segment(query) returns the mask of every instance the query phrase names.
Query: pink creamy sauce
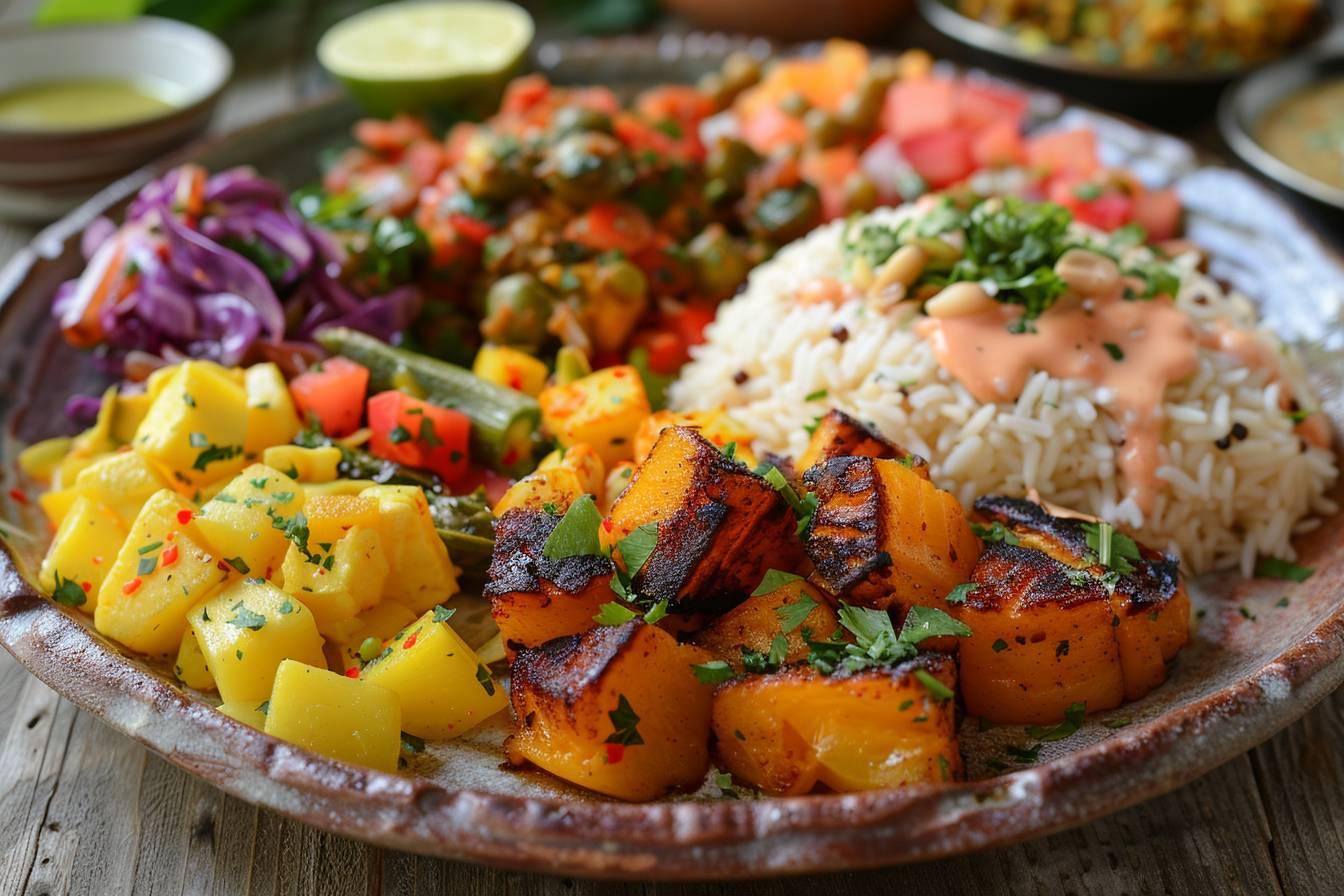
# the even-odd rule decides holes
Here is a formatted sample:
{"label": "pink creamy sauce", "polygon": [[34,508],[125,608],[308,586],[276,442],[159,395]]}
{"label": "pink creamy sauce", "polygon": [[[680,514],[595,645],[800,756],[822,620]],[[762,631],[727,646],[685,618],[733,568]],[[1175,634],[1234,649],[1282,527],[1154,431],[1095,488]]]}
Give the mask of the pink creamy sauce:
{"label": "pink creamy sauce", "polygon": [[[1052,377],[1080,379],[1109,390],[1113,397],[1108,407],[1125,429],[1117,463],[1138,506],[1148,514],[1165,483],[1155,475],[1162,462],[1163,405],[1166,388],[1187,378],[1197,370],[1199,346],[1231,353],[1248,367],[1279,371],[1277,353],[1253,333],[1227,328],[1212,332],[1201,329],[1168,298],[1128,302],[1118,293],[1082,302],[1072,298],[1055,306],[1035,321],[1036,333],[1011,333],[1007,327],[1021,315],[1021,307],[1005,305],[977,314],[951,318],[925,318],[915,331],[929,342],[941,366],[950,372],[980,402],[993,403],[1017,400],[1031,374],[1043,370]],[[1319,414],[1298,427],[1300,435],[1315,444],[1330,444],[1327,425],[1309,426]]]}

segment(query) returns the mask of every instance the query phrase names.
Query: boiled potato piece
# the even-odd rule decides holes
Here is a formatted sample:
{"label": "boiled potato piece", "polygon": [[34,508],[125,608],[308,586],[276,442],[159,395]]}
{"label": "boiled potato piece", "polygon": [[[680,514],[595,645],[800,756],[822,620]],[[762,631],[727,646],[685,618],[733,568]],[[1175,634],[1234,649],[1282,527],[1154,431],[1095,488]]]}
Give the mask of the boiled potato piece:
{"label": "boiled potato piece", "polygon": [[576,476],[582,493],[595,495],[600,503],[605,481],[605,465],[596,450],[590,445],[580,443],[564,448],[556,449],[542,458],[537,467],[538,472],[556,469],[571,470]]}
{"label": "boiled potato piece", "polygon": [[245,703],[232,703],[224,702],[217,707],[219,712],[242,723],[259,730],[264,730],[266,715],[265,711],[261,708],[263,704]]}
{"label": "boiled potato piece", "polygon": [[244,450],[247,432],[248,413],[246,393],[236,378],[226,369],[208,361],[187,361],[179,365],[176,374],[167,381],[154,400],[136,432],[134,447],[160,466],[172,471],[175,480],[189,491],[236,474],[246,465]]}
{"label": "boiled potato piece", "polygon": [[99,459],[81,471],[75,482],[76,491],[108,508],[128,527],[135,519],[144,503],[157,491],[171,487],[169,481],[140,453],[133,451],[120,451]]}
{"label": "boiled potato piece", "polygon": [[100,589],[94,616],[96,630],[131,649],[144,654],[165,655],[177,650],[187,625],[187,610],[209,597],[227,578],[231,569],[211,548],[195,522],[193,508],[173,491],[163,490],[151,497],[142,508]]}
{"label": "boiled potato piece", "polygon": [[207,659],[201,648],[194,631],[189,629],[183,633],[174,669],[176,677],[189,687],[199,690],[215,690],[215,681],[209,670]]}
{"label": "boiled potato piece", "polygon": [[[743,670],[744,650],[764,655],[769,654],[777,637],[783,637],[788,645],[783,661],[787,665],[805,660],[810,650],[805,640],[825,641],[839,627],[838,618],[819,590],[798,578],[765,593],[750,597],[718,618],[694,636],[693,642],[729,664],[739,673]],[[789,607],[806,610],[808,602],[814,606],[785,632],[784,619],[792,619]]]}
{"label": "boiled potato piece", "polygon": [[322,642],[312,615],[301,602],[263,580],[249,578],[234,582],[210,599],[190,611],[188,619],[222,699],[226,702],[261,702],[269,696],[276,670],[282,660],[293,659],[311,665],[324,665]]}
{"label": "boiled potato piece", "polygon": [[458,571],[437,531],[423,490],[415,486],[379,485],[365,489],[360,496],[375,501],[380,516],[376,525],[389,560],[391,572],[384,585],[383,599],[401,603],[417,613],[425,612],[458,593]]}
{"label": "boiled potato piece", "polygon": [[[42,562],[38,577],[41,588],[48,593],[57,593],[60,601],[91,613],[95,611],[100,589],[129,532],[118,517],[107,508],[87,497],[77,497],[65,515]],[[82,594],[77,596],[67,582],[73,582]]]}
{"label": "boiled potato piece", "polygon": [[673,789],[694,789],[704,778],[709,766],[708,748],[711,690],[696,679],[691,665],[708,660],[703,651],[678,644],[671,634],[637,619],[620,626],[599,626],[586,633],[553,640],[538,648],[520,651],[512,667],[511,700],[517,727],[505,744],[506,755],[513,765],[532,763],[567,781],[618,798],[637,801],[654,799]]}
{"label": "boiled potato piece", "polygon": [[400,752],[401,712],[397,696],[389,690],[358,678],[352,678],[288,658],[279,664],[265,717],[264,730],[268,734],[327,757],[388,772],[396,772]]}
{"label": "boiled potato piece", "polygon": [[495,682],[489,671],[476,654],[444,620],[448,615],[438,608],[427,612],[408,627],[397,633],[381,654],[363,668],[360,678],[394,692],[400,700],[403,730],[426,739],[448,739],[465,733],[505,708],[507,700],[503,687]]}
{"label": "boiled potato piece", "polygon": [[62,489],[57,489],[45,492],[39,496],[38,502],[53,530],[59,527],[69,511],[80,496],[79,491],[73,486]]}
{"label": "boiled potato piece", "polygon": [[290,442],[302,427],[285,379],[278,366],[273,363],[260,363],[247,368],[244,379],[247,414],[245,450],[249,456],[257,456],[266,448]]}
{"label": "boiled potato piece", "polygon": [[603,369],[563,385],[549,386],[538,395],[544,427],[563,446],[568,447],[583,443],[592,446],[606,466],[631,458],[633,437],[640,424],[652,411],[638,372],[627,364]]}
{"label": "boiled potato piece", "polygon": [[526,352],[506,346],[484,345],[478,351],[473,361],[472,372],[480,378],[534,397],[542,392],[550,371],[544,362]]}
{"label": "boiled potato piece", "polygon": [[319,494],[313,496],[305,505],[304,509],[309,532],[308,546],[310,550],[328,552],[333,544],[357,526],[377,531],[380,521],[379,501],[364,494],[350,495],[327,495]]}
{"label": "boiled potato piece", "polygon": [[869,790],[954,780],[962,775],[962,763],[956,739],[955,701],[956,669],[952,660],[942,654],[927,654],[892,668],[871,670],[844,677],[829,677],[809,668],[795,668],[775,673],[735,679],[717,687],[713,698],[713,727],[720,761],[729,772],[772,795],[808,794],[819,783],[839,792]]}
{"label": "boiled potato piece", "polygon": [[283,589],[304,603],[316,619],[319,632],[340,642],[347,641],[358,626],[355,616],[379,602],[391,567],[376,529],[356,525],[332,545],[329,553],[319,547],[307,554],[294,544],[289,548],[282,566]]}
{"label": "boiled potato piece", "polygon": [[197,514],[196,523],[209,545],[240,574],[270,578],[279,570],[290,542],[286,535],[285,524],[304,510],[305,494],[302,486],[278,470],[263,464],[253,464],[246,468],[205,504]]}
{"label": "boiled potato piece", "polygon": [[294,445],[275,445],[262,451],[263,462],[268,466],[284,472],[291,478],[304,483],[328,483],[338,478],[338,470],[342,455],[340,448],[333,446],[310,448]]}
{"label": "boiled potato piece", "polygon": [[361,659],[359,652],[364,641],[371,639],[378,642],[380,652],[384,641],[389,641],[400,631],[408,627],[418,616],[408,608],[391,600],[385,600],[356,616],[356,624],[351,630],[346,641],[335,646],[339,648],[333,656],[333,665],[339,658],[339,670],[343,671],[353,667],[358,669]]}

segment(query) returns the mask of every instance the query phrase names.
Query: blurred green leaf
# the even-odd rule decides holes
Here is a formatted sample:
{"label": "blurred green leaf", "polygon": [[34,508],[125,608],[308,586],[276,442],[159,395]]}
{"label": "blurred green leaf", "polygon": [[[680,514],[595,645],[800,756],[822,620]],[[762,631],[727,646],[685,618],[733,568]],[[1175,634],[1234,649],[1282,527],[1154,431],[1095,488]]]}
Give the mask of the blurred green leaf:
{"label": "blurred green leaf", "polygon": [[34,21],[41,26],[65,25],[79,23],[120,21],[132,18],[142,13],[146,4],[146,0],[44,0],[35,15]]}

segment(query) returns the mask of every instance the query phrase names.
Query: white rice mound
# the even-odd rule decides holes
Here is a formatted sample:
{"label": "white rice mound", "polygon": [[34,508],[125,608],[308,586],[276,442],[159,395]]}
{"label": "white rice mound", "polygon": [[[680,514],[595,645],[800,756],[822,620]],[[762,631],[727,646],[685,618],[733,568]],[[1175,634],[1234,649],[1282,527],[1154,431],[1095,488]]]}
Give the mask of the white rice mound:
{"label": "white rice mound", "polygon": [[[1259,555],[1294,559],[1291,538],[1319,524],[1312,516],[1337,510],[1324,493],[1338,474],[1333,452],[1305,445],[1280,405],[1281,390],[1287,386],[1303,408],[1319,408],[1296,355],[1284,347],[1278,382],[1273,371],[1248,369],[1232,354],[1201,348],[1198,372],[1167,390],[1160,479],[1166,483],[1148,515],[1131,498],[1116,462],[1123,428],[1107,407],[1112,396],[1087,381],[1034,373],[1017,401],[983,405],[938,364],[929,345],[912,331],[914,309],[877,313],[857,299],[840,306],[795,303],[797,287],[820,276],[844,279],[842,240],[845,221],[821,227],[753,271],[743,292],[724,305],[669,395],[674,410],[725,408],[757,436],[753,448],[796,457],[808,443],[807,425],[833,405],[875,426],[887,437],[929,460],[934,481],[953,492],[968,508],[976,497],[989,494],[1023,495],[1032,487],[1048,500],[1104,518],[1135,533],[1150,546],[1177,554],[1189,572],[1235,567],[1250,576]],[[1197,270],[1194,255],[1176,260],[1182,283],[1175,303],[1199,324],[1230,323],[1242,328],[1257,327],[1254,306],[1242,295],[1227,292]],[[907,206],[876,211],[867,220],[895,224],[920,211]],[[1239,421],[1249,433],[1224,451],[1215,445]],[[849,334],[843,342],[831,335],[838,326]],[[1261,329],[1261,336],[1278,346],[1278,338]],[[804,400],[824,390],[825,399]]]}

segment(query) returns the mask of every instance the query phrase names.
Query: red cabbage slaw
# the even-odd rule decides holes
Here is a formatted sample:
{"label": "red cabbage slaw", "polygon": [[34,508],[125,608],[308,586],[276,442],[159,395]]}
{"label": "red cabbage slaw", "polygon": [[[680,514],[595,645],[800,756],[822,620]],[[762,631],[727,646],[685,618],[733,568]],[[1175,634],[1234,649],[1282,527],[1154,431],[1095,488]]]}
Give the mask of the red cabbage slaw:
{"label": "red cabbage slaw", "polygon": [[[352,327],[387,341],[397,341],[418,315],[423,299],[414,285],[399,286],[379,295],[363,295],[342,281],[350,257],[347,248],[329,232],[302,217],[279,186],[243,166],[207,176],[196,166],[182,166],[147,184],[131,202],[121,227],[102,217],[86,228],[81,246],[88,263],[81,277],[62,284],[53,299],[53,312],[71,344],[95,349],[95,359],[110,374],[138,379],[155,366],[195,357],[233,366],[248,361],[317,353],[312,338],[324,326]],[[82,417],[97,406],[77,396],[67,410]]]}

